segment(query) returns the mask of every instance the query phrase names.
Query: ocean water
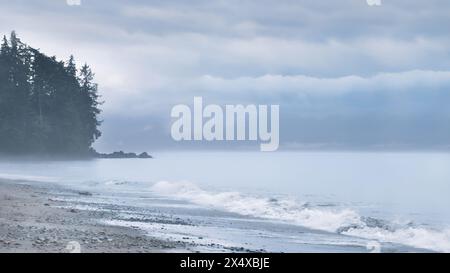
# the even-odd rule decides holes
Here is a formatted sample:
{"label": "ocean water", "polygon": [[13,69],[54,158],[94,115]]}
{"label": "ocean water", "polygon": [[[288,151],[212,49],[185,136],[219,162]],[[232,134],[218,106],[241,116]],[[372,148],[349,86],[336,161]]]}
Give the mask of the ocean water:
{"label": "ocean water", "polygon": [[103,159],[83,161],[0,161],[0,178],[29,181],[29,183],[51,183],[79,191],[90,191],[93,196],[65,195],[61,197],[79,209],[112,210],[117,213],[113,219],[98,219],[106,224],[126,226],[142,229],[150,235],[194,243],[197,250],[214,252],[243,250],[281,252],[406,252],[427,251],[450,252],[450,154],[425,152],[282,152],[270,153],[248,152],[164,152],[155,154],[155,159],[149,160],[135,159]]}

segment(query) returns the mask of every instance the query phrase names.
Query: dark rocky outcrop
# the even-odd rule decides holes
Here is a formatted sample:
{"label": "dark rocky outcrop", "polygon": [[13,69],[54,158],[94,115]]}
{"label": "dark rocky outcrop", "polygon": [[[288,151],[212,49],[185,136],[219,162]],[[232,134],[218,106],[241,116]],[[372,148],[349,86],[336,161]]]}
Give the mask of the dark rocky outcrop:
{"label": "dark rocky outcrop", "polygon": [[149,159],[154,158],[146,152],[140,153],[142,154],[130,153],[126,153],[122,151],[118,151],[120,152],[115,152],[108,154],[100,153],[96,153],[96,157],[98,158],[117,159],[132,158]]}

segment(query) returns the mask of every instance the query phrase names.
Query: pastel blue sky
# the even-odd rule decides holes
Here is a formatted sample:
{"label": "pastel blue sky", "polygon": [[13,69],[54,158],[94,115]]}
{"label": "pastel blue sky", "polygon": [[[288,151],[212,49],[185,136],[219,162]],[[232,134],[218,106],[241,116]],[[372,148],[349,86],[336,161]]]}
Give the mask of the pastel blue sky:
{"label": "pastel blue sky", "polygon": [[368,148],[375,147],[400,148],[442,148],[450,145],[450,30],[450,2],[445,0],[384,0],[382,7],[369,7],[364,0],[271,0],[190,0],[158,1],[82,0],[82,6],[67,6],[64,0],[0,0],[0,33],[6,34],[14,29],[29,44],[64,59],[73,53],[80,62],[88,62],[94,68],[104,101],[104,134],[97,144],[98,149],[107,151],[121,148],[139,151],[181,146],[172,142],[170,135],[170,108],[177,103],[192,103],[193,96],[203,96],[207,103],[254,103],[281,104],[281,147],[302,148],[314,147]]}

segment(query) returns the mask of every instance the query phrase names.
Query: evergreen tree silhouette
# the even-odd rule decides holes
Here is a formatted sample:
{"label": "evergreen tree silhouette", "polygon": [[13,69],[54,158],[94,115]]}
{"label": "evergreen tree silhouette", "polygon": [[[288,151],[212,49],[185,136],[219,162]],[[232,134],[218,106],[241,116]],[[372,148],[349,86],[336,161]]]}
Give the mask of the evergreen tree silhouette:
{"label": "evergreen tree silhouette", "polygon": [[99,119],[100,105],[97,85],[94,81],[94,75],[87,64],[78,70],[73,55],[65,62],[59,61],[54,57],[47,56],[36,49],[29,47],[18,38],[15,32],[12,32],[9,41],[5,36],[2,40],[0,51],[0,153],[20,154],[33,153],[86,155],[93,152],[92,145],[101,134],[98,128],[101,123]]}

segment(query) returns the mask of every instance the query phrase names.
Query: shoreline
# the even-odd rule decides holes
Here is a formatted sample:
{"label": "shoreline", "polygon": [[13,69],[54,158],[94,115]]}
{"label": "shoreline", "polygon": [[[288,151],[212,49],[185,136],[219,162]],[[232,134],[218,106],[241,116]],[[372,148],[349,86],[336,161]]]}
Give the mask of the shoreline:
{"label": "shoreline", "polygon": [[113,226],[102,224],[100,220],[105,219],[109,216],[107,211],[87,211],[64,208],[68,203],[58,200],[56,195],[51,193],[50,188],[40,183],[32,186],[30,181],[18,181],[0,179],[0,253],[69,253],[74,251],[73,246],[79,244],[81,253],[150,253],[173,252],[192,252],[186,244],[152,237],[140,230],[126,227]]}
{"label": "shoreline", "polygon": [[[268,252],[283,253],[313,252],[318,253],[370,252],[369,246],[374,240],[358,236],[353,236],[279,222],[273,222],[222,211],[185,208],[166,206],[164,199],[153,202],[152,197],[144,196],[131,197],[131,202],[115,199],[114,192],[93,190],[93,188],[39,181],[32,178],[6,178],[0,178],[0,253],[71,253],[70,247],[80,246],[82,253],[192,253],[196,252],[219,253],[264,253]],[[394,242],[381,242],[382,252],[435,252],[430,248],[426,249]],[[292,241],[292,236],[298,239]],[[123,182],[118,182],[117,187]]]}

